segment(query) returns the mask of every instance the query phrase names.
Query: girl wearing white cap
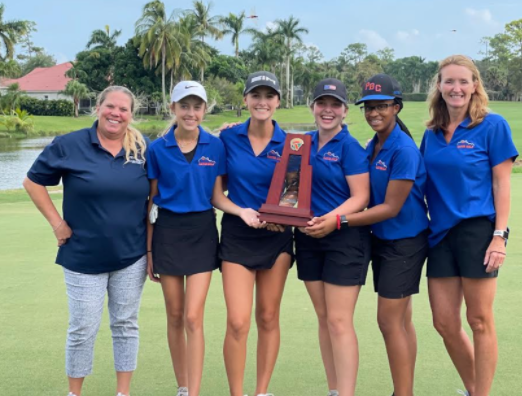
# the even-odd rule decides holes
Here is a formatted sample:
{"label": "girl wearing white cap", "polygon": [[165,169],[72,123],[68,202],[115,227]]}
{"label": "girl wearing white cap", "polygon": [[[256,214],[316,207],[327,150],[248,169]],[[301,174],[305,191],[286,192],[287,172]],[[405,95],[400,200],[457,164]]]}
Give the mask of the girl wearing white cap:
{"label": "girl wearing white cap", "polygon": [[148,275],[152,281],[161,283],[166,305],[168,328],[168,341],[174,370],[178,385],[178,396],[199,396],[204,356],[203,320],[204,306],[213,270],[217,268],[218,235],[213,206],[238,216],[247,223],[258,214],[253,210],[240,208],[227,199],[222,191],[220,178],[225,172],[225,151],[221,141],[207,132],[200,126],[206,110],[207,96],[202,84],[192,81],[182,81],[176,85],[172,93],[171,111],[175,115],[175,119],[162,136],[152,143],[148,151],[148,173],[150,184],[149,220],[147,246]]}

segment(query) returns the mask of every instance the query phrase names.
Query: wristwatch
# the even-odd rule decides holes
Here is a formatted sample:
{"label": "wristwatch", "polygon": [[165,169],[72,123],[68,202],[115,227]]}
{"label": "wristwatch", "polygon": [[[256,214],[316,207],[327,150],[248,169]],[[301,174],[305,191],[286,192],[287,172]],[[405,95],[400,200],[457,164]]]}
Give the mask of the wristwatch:
{"label": "wristwatch", "polygon": [[503,238],[503,239],[507,241],[509,236],[509,229],[505,230],[495,230],[493,234],[493,236],[499,236]]}
{"label": "wristwatch", "polygon": [[350,227],[349,226],[349,222],[346,217],[345,215],[341,215],[340,218],[340,227],[341,229]]}

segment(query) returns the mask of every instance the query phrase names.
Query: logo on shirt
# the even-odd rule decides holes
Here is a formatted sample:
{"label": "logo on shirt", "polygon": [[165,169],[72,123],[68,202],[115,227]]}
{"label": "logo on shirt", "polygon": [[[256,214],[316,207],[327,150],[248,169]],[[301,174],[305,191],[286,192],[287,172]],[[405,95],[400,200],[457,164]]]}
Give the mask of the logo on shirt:
{"label": "logo on shirt", "polygon": [[207,157],[203,156],[198,160],[198,165],[201,166],[214,166],[216,162]]}
{"label": "logo on shirt", "polygon": [[281,159],[281,155],[274,149],[267,153],[267,158],[272,159],[279,161]]}
{"label": "logo on shirt", "polygon": [[376,169],[379,170],[385,171],[387,170],[387,166],[385,162],[381,160],[378,160],[376,164]]}
{"label": "logo on shirt", "polygon": [[302,147],[304,143],[303,139],[299,138],[295,138],[290,141],[290,147],[293,151],[297,151]]}
{"label": "logo on shirt", "polygon": [[339,160],[339,156],[338,156],[331,152],[324,153],[323,160],[337,162]]}
{"label": "logo on shirt", "polygon": [[145,163],[145,160],[141,158],[137,158],[133,155],[129,155],[128,163],[137,164],[141,165]]}
{"label": "logo on shirt", "polygon": [[474,148],[475,144],[466,140],[459,140],[461,141],[457,142],[457,148],[460,149],[470,149]]}

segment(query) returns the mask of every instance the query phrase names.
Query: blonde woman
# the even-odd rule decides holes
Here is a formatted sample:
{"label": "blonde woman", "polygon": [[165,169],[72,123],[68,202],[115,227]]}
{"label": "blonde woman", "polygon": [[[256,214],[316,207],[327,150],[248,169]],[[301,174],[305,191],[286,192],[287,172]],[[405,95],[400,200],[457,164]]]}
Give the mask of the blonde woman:
{"label": "blonde woman", "polygon": [[207,97],[204,87],[196,81],[182,81],[173,88],[171,110],[175,117],[165,134],[152,143],[148,152],[148,171],[151,189],[150,196],[151,223],[148,229],[148,269],[150,280],[161,283],[166,306],[168,329],[167,333],[173,366],[178,386],[178,396],[198,396],[202,377],[204,354],[203,316],[205,303],[213,271],[218,265],[217,257],[218,237],[213,206],[238,216],[246,222],[257,221],[257,212],[250,209],[241,209],[228,200],[221,189],[221,178],[225,171],[226,164],[224,147],[220,139],[211,135],[200,126],[206,110]]}
{"label": "blonde woman", "polygon": [[[92,370],[94,343],[101,320],[105,297],[107,294],[117,380],[116,392],[118,396],[129,395],[132,375],[136,367],[139,339],[137,319],[143,285],[146,277],[146,208],[149,189],[145,165],[146,142],[141,133],[129,126],[135,106],[134,96],[127,88],[111,85],[99,95],[96,108],[97,119],[92,127],[57,137],[41,153],[27,174],[24,186],[36,206],[48,221],[59,247],[56,263],[63,267],[69,304],[69,324],[66,347],[66,371],[69,381],[69,396],[80,396],[84,379]],[[56,185],[63,182],[63,217],[59,214],[45,187]]]}
{"label": "blonde woman", "polygon": [[[427,267],[429,294],[435,327],[442,337],[447,350],[470,396],[486,396],[490,393],[497,361],[497,341],[493,313],[493,305],[497,284],[496,278],[505,258],[510,206],[510,178],[513,162],[518,153],[513,143],[509,126],[502,116],[488,112],[488,99],[478,70],[472,60],[463,55],[455,55],[441,60],[429,101],[431,117],[421,145],[427,172],[426,195],[430,217],[429,249]],[[460,312],[463,299],[466,303],[467,319],[473,333],[473,343],[462,328]]]}

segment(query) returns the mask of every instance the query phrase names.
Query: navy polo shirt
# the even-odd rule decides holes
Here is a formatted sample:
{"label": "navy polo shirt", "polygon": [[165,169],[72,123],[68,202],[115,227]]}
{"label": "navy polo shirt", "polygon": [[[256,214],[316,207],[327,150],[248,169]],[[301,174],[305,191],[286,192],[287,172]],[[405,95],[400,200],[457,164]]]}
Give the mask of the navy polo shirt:
{"label": "navy polo shirt", "polygon": [[148,178],[158,180],[158,194],[153,198],[153,202],[160,207],[178,213],[200,212],[212,209],[211,200],[215,183],[217,177],[226,173],[225,151],[221,142],[217,137],[211,135],[199,126],[199,139],[193,159],[189,164],[179,148],[174,135],[175,125],[168,133],[152,142],[147,152],[148,166]]}
{"label": "navy polo shirt", "polygon": [[396,217],[371,225],[373,234],[381,239],[392,240],[413,237],[428,228],[427,208],[424,200],[426,179],[426,172],[423,159],[414,141],[400,129],[397,123],[376,157],[371,161],[378,138],[376,134],[366,149],[370,162],[370,177],[371,187],[369,208],[384,203],[388,185],[391,180],[407,180],[414,181],[412,188],[404,204]]}
{"label": "navy polo shirt", "polygon": [[485,216],[494,222],[495,212],[492,184],[492,168],[508,159],[514,159],[519,155],[512,140],[510,128],[504,118],[496,114],[488,114],[481,124],[469,129],[470,118],[466,118],[456,129],[449,145],[445,140],[442,131],[427,130],[424,135],[420,150],[424,157],[428,177],[426,191],[426,195],[430,217],[430,225],[431,233],[429,238],[430,246],[434,246],[441,241],[450,229],[464,219]]}
{"label": "navy polo shirt", "polygon": [[89,274],[104,273],[122,269],[132,264],[146,253],[146,217],[149,186],[144,159],[132,156],[127,164],[123,148],[115,157],[102,147],[96,133],[97,121],[91,127],[57,137],[43,151],[36,160],[27,175],[30,180],[40,185],[46,186],[57,185],[62,179],[63,185],[63,217],[72,230],[73,234],[66,244],[59,248],[56,263],[72,271]]}
{"label": "navy polo shirt", "polygon": [[228,198],[238,206],[244,208],[251,208],[257,210],[265,203],[275,167],[280,160],[282,155],[286,134],[275,121],[272,121],[274,128],[273,136],[263,151],[257,156],[255,155],[248,137],[248,130],[250,118],[246,122],[231,128],[222,131],[220,137],[226,150],[228,185]]}
{"label": "navy polo shirt", "polygon": [[369,172],[367,155],[365,151],[354,137],[349,134],[347,127],[344,124],[342,130],[337,134],[318,151],[319,135],[318,130],[306,133],[312,137],[312,143],[310,161],[313,169],[312,176],[312,194],[311,205],[315,216],[321,216],[332,211],[346,201],[351,195],[345,176],[349,176]]}

